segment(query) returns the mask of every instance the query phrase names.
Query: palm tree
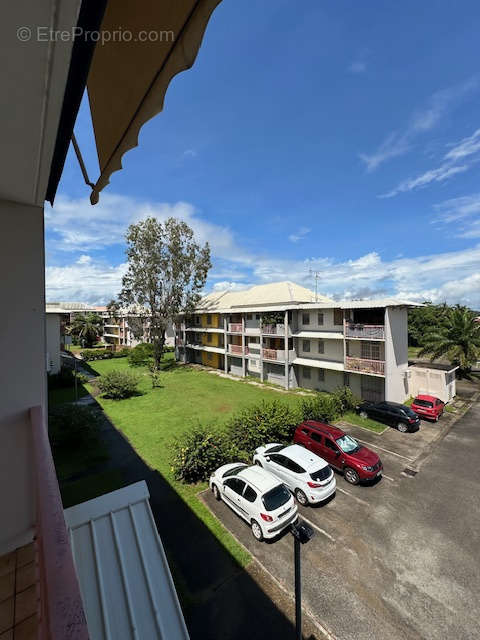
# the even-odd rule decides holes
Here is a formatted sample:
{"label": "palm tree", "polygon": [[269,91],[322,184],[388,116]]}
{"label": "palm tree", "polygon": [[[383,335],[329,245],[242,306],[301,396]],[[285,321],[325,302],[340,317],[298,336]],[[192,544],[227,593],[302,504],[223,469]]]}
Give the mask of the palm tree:
{"label": "palm tree", "polygon": [[435,327],[425,335],[419,356],[430,355],[430,362],[441,357],[446,357],[452,364],[457,365],[464,371],[469,370],[480,358],[480,323],[475,321],[475,315],[469,308],[457,306],[449,310],[443,326]]}
{"label": "palm tree", "polygon": [[102,333],[103,321],[99,315],[94,313],[89,313],[85,315],[77,315],[74,319],[69,329],[69,333],[73,336],[77,337],[82,346],[87,348],[91,347],[95,344]]}

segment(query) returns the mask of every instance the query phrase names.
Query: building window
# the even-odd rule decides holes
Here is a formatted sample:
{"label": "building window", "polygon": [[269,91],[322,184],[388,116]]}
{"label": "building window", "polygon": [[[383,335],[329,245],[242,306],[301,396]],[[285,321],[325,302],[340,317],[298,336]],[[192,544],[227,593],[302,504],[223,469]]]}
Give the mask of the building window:
{"label": "building window", "polygon": [[318,381],[320,382],[324,382],[325,380],[325,370],[323,369],[318,369]]}
{"label": "building window", "polygon": [[207,334],[207,342],[211,343],[212,341],[212,334],[208,333],[210,334]]}
{"label": "building window", "polygon": [[195,316],[195,324],[198,325],[200,324],[200,316]]}
{"label": "building window", "polygon": [[303,367],[303,377],[306,379],[310,379],[311,377],[311,371],[309,367]]}
{"label": "building window", "polygon": [[248,320],[252,320],[252,314],[247,314],[246,319]]}
{"label": "building window", "polygon": [[257,313],[256,316],[256,320],[260,320],[260,314]]}
{"label": "building window", "polygon": [[324,324],[324,314],[323,312],[319,312],[317,315],[317,323],[319,326],[323,326]]}
{"label": "building window", "polygon": [[318,343],[318,353],[320,354],[324,354],[325,350],[325,344],[324,340],[319,340]]}
{"label": "building window", "polygon": [[308,313],[303,313],[302,316],[302,324],[305,325],[309,325],[310,323],[310,314]]}
{"label": "building window", "polygon": [[343,325],[343,310],[341,309],[334,309],[334,325]]}
{"label": "building window", "polygon": [[207,323],[209,326],[212,322],[212,319],[210,314],[207,314]]}
{"label": "building window", "polygon": [[380,344],[375,342],[361,342],[361,356],[363,359],[376,360],[380,360]]}
{"label": "building window", "polygon": [[303,351],[309,353],[310,351],[310,340],[303,340]]}
{"label": "building window", "polygon": [[345,386],[349,386],[350,384],[350,374],[345,372],[344,371],[343,378],[343,385]]}

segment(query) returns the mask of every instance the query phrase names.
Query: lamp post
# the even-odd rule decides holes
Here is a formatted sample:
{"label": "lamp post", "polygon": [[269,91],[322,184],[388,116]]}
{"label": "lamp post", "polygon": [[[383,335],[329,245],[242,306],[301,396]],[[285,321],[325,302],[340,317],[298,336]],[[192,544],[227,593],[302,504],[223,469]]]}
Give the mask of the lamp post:
{"label": "lamp post", "polygon": [[295,627],[296,631],[295,636],[296,640],[302,640],[302,622],[301,618],[302,614],[301,595],[301,566],[300,545],[308,542],[314,535],[314,531],[305,521],[297,520],[297,522],[292,524],[290,529],[294,539],[294,558],[295,580]]}

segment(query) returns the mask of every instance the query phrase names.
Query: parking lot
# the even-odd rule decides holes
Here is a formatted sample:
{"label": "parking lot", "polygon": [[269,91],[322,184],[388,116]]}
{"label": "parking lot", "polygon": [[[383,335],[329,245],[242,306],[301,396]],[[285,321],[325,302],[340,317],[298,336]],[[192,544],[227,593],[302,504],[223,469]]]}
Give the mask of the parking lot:
{"label": "parking lot", "polygon": [[[302,548],[304,605],[318,622],[334,637],[341,639],[475,638],[480,636],[480,626],[477,612],[480,590],[478,551],[480,523],[480,481],[477,477],[476,467],[480,458],[480,407],[478,403],[453,425],[455,415],[446,413],[438,424],[423,421],[419,433],[403,434],[389,428],[381,435],[353,426],[341,427],[381,456],[384,466],[384,476],[370,485],[349,486],[338,473],[336,498],[319,507],[299,507],[299,514],[313,526],[316,535],[313,540]],[[293,590],[293,539],[288,532],[272,543],[259,543],[255,541],[247,524],[236,516],[223,502],[216,502],[210,492],[202,496],[214,513],[285,588]]]}

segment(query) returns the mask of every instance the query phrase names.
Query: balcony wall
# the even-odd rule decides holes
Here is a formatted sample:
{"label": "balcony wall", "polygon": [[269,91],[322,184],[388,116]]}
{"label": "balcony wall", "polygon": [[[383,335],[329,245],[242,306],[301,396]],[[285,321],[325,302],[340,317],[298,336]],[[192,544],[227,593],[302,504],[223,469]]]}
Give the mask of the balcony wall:
{"label": "balcony wall", "polygon": [[35,405],[46,406],[46,367],[44,273],[43,208],[0,201],[0,217],[3,226],[0,235],[0,268],[3,276],[0,280],[0,298],[4,307],[0,316],[0,337],[2,401],[0,405],[0,555],[32,541],[35,516],[35,505],[29,408]]}
{"label": "balcony wall", "polygon": [[372,374],[379,375],[385,375],[385,362],[381,360],[373,360],[361,358],[351,357],[347,356],[345,359],[345,370],[350,371],[355,371]]}

